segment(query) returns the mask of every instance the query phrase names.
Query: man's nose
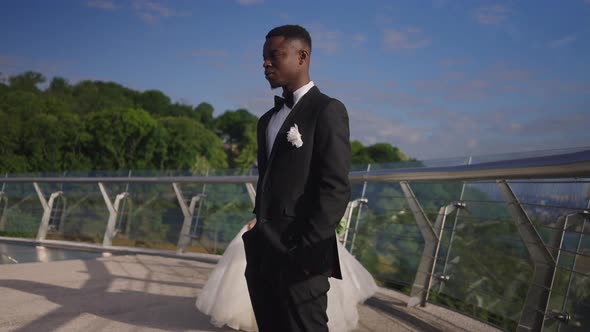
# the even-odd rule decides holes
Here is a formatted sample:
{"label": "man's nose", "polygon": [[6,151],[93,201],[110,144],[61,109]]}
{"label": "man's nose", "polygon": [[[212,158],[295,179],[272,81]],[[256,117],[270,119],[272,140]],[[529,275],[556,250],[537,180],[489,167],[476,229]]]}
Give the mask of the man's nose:
{"label": "man's nose", "polygon": [[263,60],[263,68],[265,68],[269,66],[271,66],[271,64],[270,60]]}

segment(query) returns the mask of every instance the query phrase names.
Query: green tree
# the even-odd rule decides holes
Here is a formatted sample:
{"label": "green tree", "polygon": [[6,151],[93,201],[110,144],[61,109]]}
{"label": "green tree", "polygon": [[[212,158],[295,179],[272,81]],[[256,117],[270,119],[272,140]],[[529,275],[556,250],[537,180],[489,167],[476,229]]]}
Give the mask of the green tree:
{"label": "green tree", "polygon": [[65,129],[61,124],[58,118],[54,115],[43,113],[36,113],[27,121],[27,126],[23,128],[22,143],[20,149],[27,161],[29,170],[46,171],[56,171],[62,169],[61,146],[65,140]]}
{"label": "green tree", "polygon": [[18,118],[12,116],[6,112],[0,110],[0,170],[3,174],[7,172],[12,173],[24,172],[27,168],[27,162],[25,156],[21,154],[19,150],[20,144],[21,129],[23,122]]}
{"label": "green tree", "polygon": [[244,128],[244,135],[242,139],[238,145],[239,155],[234,159],[234,163],[237,168],[246,170],[251,168],[254,164],[256,159],[257,153],[257,146],[256,123],[248,123]]}
{"label": "green tree", "polygon": [[358,165],[371,164],[378,164],[393,163],[401,161],[407,161],[408,157],[396,147],[395,147],[388,143],[377,143],[370,146],[366,147],[359,141],[352,141],[351,146],[352,164]]}
{"label": "green tree", "polygon": [[85,80],[87,81],[82,81],[74,85],[72,93],[75,99],[74,111],[80,114],[87,115],[91,113],[99,110],[99,90],[97,86],[91,81]]}
{"label": "green tree", "polygon": [[71,95],[72,91],[72,87],[65,78],[59,77],[54,77],[50,83],[50,84],[46,92],[53,95],[63,96],[66,95]]}
{"label": "green tree", "polygon": [[196,116],[197,120],[201,122],[206,128],[211,129],[213,128],[213,116],[214,110],[213,106],[208,103],[204,102],[202,102],[194,108],[195,118]]}
{"label": "green tree", "polygon": [[22,74],[9,77],[9,80],[11,88],[16,90],[25,91],[36,93],[40,92],[38,85],[43,83],[47,80],[44,75],[40,73],[32,71],[28,71]]}
{"label": "green tree", "polygon": [[0,96],[1,96],[8,91],[9,87],[5,82],[7,81],[7,80],[3,74],[3,73],[0,72]]}
{"label": "green tree", "polygon": [[87,143],[87,150],[90,158],[95,168],[105,170],[134,169],[162,169],[166,158],[165,132],[159,123],[144,110],[131,108],[125,109],[113,108],[94,113],[89,116],[87,123],[87,130],[91,138]]}
{"label": "green tree", "polygon": [[355,140],[351,142],[351,146],[352,164],[355,165],[364,165],[368,164],[373,163],[373,161],[370,157],[367,150],[361,142]]}
{"label": "green tree", "polygon": [[407,156],[401,152],[398,148],[391,145],[387,143],[376,143],[366,148],[369,158],[375,163],[391,163],[395,162],[408,160]]}
{"label": "green tree", "polygon": [[193,106],[180,103],[174,103],[169,106],[166,115],[169,116],[182,117],[186,117],[197,120],[198,121],[197,117],[193,110]]}
{"label": "green tree", "polygon": [[169,97],[162,92],[158,90],[148,90],[138,95],[137,102],[138,106],[153,115],[162,116],[169,115],[168,113],[170,106],[171,102]]}
{"label": "green tree", "polygon": [[72,93],[76,101],[74,108],[76,112],[87,115],[91,113],[100,111],[109,108],[131,108],[135,107],[135,92],[116,83],[112,82],[88,81],[82,81],[75,85]]}
{"label": "green tree", "polygon": [[252,164],[256,155],[256,150],[254,147],[256,144],[256,127],[258,118],[244,109],[240,109],[235,111],[225,111],[222,115],[215,119],[214,126],[217,132],[222,138],[225,144],[224,147],[228,157],[229,165],[232,168],[249,168]]}
{"label": "green tree", "polygon": [[61,146],[61,163],[62,167],[59,171],[73,171],[90,170],[95,168],[88,154],[85,150],[88,146],[90,141],[92,140],[92,136],[87,132],[86,127],[80,119],[78,114],[71,112],[60,115],[60,122],[63,128],[65,128],[64,133],[63,143]]}
{"label": "green tree", "polygon": [[256,124],[258,120],[256,116],[244,109],[239,109],[235,111],[227,111],[215,119],[214,126],[221,134],[225,143],[237,143],[247,135],[246,128],[248,124]]}
{"label": "green tree", "polygon": [[[0,75],[0,172],[56,171],[101,169],[144,168],[202,169],[236,167],[249,168],[256,156],[255,127],[257,118],[245,110],[231,112],[217,119],[213,118],[213,107],[204,101],[196,107],[181,103],[171,103],[170,98],[157,89],[140,92],[125,87],[117,83],[85,80],[72,85],[64,77],[53,77],[44,91],[39,89],[46,79],[41,73],[31,71],[9,77]],[[225,144],[219,137],[227,138],[229,142]]]}
{"label": "green tree", "polygon": [[166,132],[167,158],[163,168],[168,169],[180,169],[187,170],[193,167],[198,157],[204,157],[212,162],[208,166],[223,167],[228,165],[223,157],[221,161],[215,154],[215,150],[222,152],[222,142],[214,133],[207,129],[200,123],[195,120],[185,117],[164,117],[159,120]]}
{"label": "green tree", "polygon": [[12,89],[0,97],[0,109],[14,118],[20,119],[24,121],[37,113],[43,113],[47,111],[45,102],[42,96],[33,92],[24,90],[12,90]]}
{"label": "green tree", "polygon": [[28,151],[36,148],[28,146],[26,140],[30,137],[27,137],[30,131],[28,128],[34,126],[29,120],[35,118],[36,114],[47,113],[47,108],[41,95],[31,91],[24,91],[11,89],[0,96],[0,171],[5,172],[24,172],[33,169],[28,162]]}

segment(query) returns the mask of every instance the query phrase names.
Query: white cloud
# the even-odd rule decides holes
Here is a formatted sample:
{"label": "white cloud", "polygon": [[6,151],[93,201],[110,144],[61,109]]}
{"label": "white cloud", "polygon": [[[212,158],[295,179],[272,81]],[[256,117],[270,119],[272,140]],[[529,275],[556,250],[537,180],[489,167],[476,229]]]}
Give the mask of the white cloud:
{"label": "white cloud", "polygon": [[554,40],[548,43],[548,46],[552,48],[556,48],[565,47],[575,42],[577,38],[573,35],[569,35],[556,40]]}
{"label": "white cloud", "polygon": [[17,65],[23,61],[23,59],[17,57],[5,55],[0,54],[0,68],[7,67],[12,67],[16,65]]}
{"label": "white cloud", "polygon": [[159,22],[159,17],[151,13],[147,13],[143,12],[145,13],[140,13],[138,14],[141,19],[146,23],[151,24],[155,24]]}
{"label": "white cloud", "polygon": [[[144,22],[151,25],[158,23],[162,19],[166,19],[174,17],[186,17],[191,15],[191,12],[187,11],[177,10],[163,4],[157,0],[133,0],[131,3],[130,8],[126,8],[132,11]],[[115,10],[120,8],[115,1],[105,0],[92,0],[86,2],[86,6],[107,10]]]}
{"label": "white cloud", "polygon": [[260,4],[264,2],[264,0],[237,0],[237,3],[244,6],[259,4]]}
{"label": "white cloud", "polygon": [[143,0],[135,0],[133,3],[133,8],[137,15],[145,22],[149,24],[155,24],[159,22],[161,18],[184,17],[192,15],[187,11],[181,11],[173,9],[155,1]]}
{"label": "white cloud", "polygon": [[[353,87],[356,92],[370,88],[356,85],[352,82],[338,82],[332,84],[322,83],[322,91],[338,90],[349,112],[351,133],[351,139],[358,140],[365,145],[386,142],[396,146],[412,158],[428,159],[480,155],[581,146],[590,140],[590,131],[585,130],[590,124],[590,119],[584,112],[584,104],[575,109],[569,104],[559,108],[568,111],[555,114],[552,107],[534,108],[511,107],[504,109],[494,108],[464,111],[458,111],[435,105],[416,106],[410,110],[406,107],[368,105],[364,98],[360,101],[353,101],[354,93],[348,93]],[[276,92],[269,89],[253,89],[243,91],[229,99],[242,100],[239,105],[260,116],[272,106],[272,97]],[[370,110],[380,109],[379,113]],[[476,86],[482,83],[474,82]],[[374,94],[369,99],[374,100]]]}
{"label": "white cloud", "polygon": [[374,144],[380,142],[388,142],[396,146],[401,147],[411,144],[416,144],[424,140],[424,132],[418,129],[403,125],[403,121],[396,120],[389,117],[388,118],[381,116],[369,111],[364,111],[352,108],[349,111],[351,134],[352,138],[361,141],[365,144]]}
{"label": "white cloud", "polygon": [[312,48],[320,50],[328,54],[333,54],[337,53],[340,49],[340,32],[338,31],[328,29],[322,25],[313,24],[308,27],[312,38]]}
{"label": "white cloud", "polygon": [[512,13],[511,9],[503,5],[494,5],[492,6],[483,6],[476,9],[473,13],[474,18],[481,24],[486,25],[497,25],[507,20],[508,16]]}
{"label": "white cloud", "polygon": [[386,29],[384,32],[383,43],[385,49],[392,51],[402,50],[423,48],[429,46],[431,42],[431,38],[423,35],[420,29],[412,27],[410,27],[403,30]]}
{"label": "white cloud", "polygon": [[521,129],[523,127],[522,124],[513,122],[511,123],[509,123],[509,129],[512,131],[517,131]]}
{"label": "white cloud", "polygon": [[219,49],[194,49],[185,54],[192,57],[226,57],[230,54],[227,51]]}
{"label": "white cloud", "polygon": [[[546,93],[553,87],[554,91],[567,89],[572,92],[584,90],[587,82],[580,82],[574,85],[566,85],[550,82],[543,78],[547,75],[543,68],[532,69],[518,68],[508,65],[496,64],[473,71],[463,71],[459,70],[443,72],[427,80],[421,80],[414,82],[414,86],[421,95],[442,96],[446,101],[461,102],[465,101],[498,100],[507,96],[517,96],[522,98],[526,95],[536,97]],[[441,65],[447,65],[444,61]]]}
{"label": "white cloud", "polygon": [[467,64],[469,61],[465,59],[454,58],[450,58],[446,59],[442,59],[439,63],[442,67],[448,68],[455,67]]}
{"label": "white cloud", "polygon": [[73,65],[78,64],[78,61],[67,59],[63,59],[59,60],[55,59],[48,60],[44,59],[38,59],[20,56],[4,55],[0,54],[0,73],[4,76],[9,76],[19,74],[30,70],[39,72],[45,75],[57,74],[63,75],[69,71]]}
{"label": "white cloud", "polygon": [[471,149],[472,149],[476,148],[479,144],[479,140],[475,138],[469,138],[467,141],[467,147]]}
{"label": "white cloud", "polygon": [[432,3],[433,8],[438,9],[445,7],[447,5],[447,1],[445,0],[433,0]]}
{"label": "white cloud", "polygon": [[113,1],[99,0],[95,0],[93,1],[89,1],[87,2],[87,6],[106,10],[114,10],[118,8],[114,3]]}
{"label": "white cloud", "polygon": [[367,40],[367,36],[365,34],[359,33],[357,33],[352,35],[352,46],[355,47],[359,47],[363,45]]}

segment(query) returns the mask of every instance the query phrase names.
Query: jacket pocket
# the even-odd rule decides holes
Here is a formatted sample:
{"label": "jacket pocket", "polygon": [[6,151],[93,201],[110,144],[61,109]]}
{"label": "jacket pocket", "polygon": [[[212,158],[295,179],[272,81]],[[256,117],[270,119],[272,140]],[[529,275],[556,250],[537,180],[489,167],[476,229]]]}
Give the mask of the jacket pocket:
{"label": "jacket pocket", "polygon": [[259,230],[255,227],[250,230],[245,232],[242,236],[244,247],[245,252],[246,260],[249,265],[258,265],[260,258],[260,254],[258,236],[257,231]]}
{"label": "jacket pocket", "polygon": [[293,206],[288,205],[283,208],[283,215],[288,217],[292,217],[292,218],[296,217],[295,210]]}

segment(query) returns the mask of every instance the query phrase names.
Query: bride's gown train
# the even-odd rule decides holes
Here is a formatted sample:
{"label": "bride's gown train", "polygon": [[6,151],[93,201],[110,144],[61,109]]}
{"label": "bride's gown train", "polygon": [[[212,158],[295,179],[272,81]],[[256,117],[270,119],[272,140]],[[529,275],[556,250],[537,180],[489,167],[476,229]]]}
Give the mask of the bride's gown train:
{"label": "bride's gown train", "polygon": [[[247,331],[258,331],[244,276],[246,261],[243,242],[241,237],[248,227],[244,226],[228,246],[207,280],[196,301],[197,308],[202,312],[210,316],[212,324],[218,327],[226,325],[232,328]],[[357,327],[358,321],[357,304],[363,302],[374,294],[378,288],[369,272],[338,242],[338,252],[340,259],[343,280],[329,278],[330,288],[328,295],[328,303],[327,314],[329,318],[328,325],[330,330],[339,332],[352,330]]]}

